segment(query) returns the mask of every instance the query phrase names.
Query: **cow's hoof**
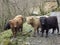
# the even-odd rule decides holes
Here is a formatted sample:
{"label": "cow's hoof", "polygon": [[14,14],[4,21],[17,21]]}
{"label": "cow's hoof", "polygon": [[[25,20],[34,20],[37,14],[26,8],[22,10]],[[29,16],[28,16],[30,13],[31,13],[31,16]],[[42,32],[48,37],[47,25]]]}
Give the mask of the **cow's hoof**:
{"label": "cow's hoof", "polygon": [[43,37],[43,35],[40,36]]}
{"label": "cow's hoof", "polygon": [[48,38],[48,36],[44,36],[47,38]]}
{"label": "cow's hoof", "polygon": [[33,35],[33,37],[36,37],[36,35]]}
{"label": "cow's hoof", "polygon": [[60,35],[59,32],[58,35]]}
{"label": "cow's hoof", "polygon": [[41,34],[38,33],[37,35],[39,36]]}
{"label": "cow's hoof", "polygon": [[54,34],[53,31],[52,34]]}

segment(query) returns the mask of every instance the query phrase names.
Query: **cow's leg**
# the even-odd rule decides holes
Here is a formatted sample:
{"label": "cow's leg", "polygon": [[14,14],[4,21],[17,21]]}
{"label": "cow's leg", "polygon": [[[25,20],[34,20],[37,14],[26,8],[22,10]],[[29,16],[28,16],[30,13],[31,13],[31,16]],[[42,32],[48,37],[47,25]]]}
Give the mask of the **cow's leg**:
{"label": "cow's leg", "polygon": [[35,38],[36,34],[36,30],[34,30],[34,35],[33,35]]}
{"label": "cow's leg", "polygon": [[59,27],[57,25],[57,32],[59,35]]}
{"label": "cow's leg", "polygon": [[16,37],[16,33],[15,29],[12,29],[13,37],[15,38]]}
{"label": "cow's leg", "polygon": [[33,35],[35,38],[36,34],[37,27],[34,27],[34,35]]}
{"label": "cow's leg", "polygon": [[23,27],[20,27],[19,30],[20,34],[22,34]]}
{"label": "cow's leg", "polygon": [[15,29],[16,36],[19,34],[20,30],[19,26],[18,28],[17,26]]}
{"label": "cow's leg", "polygon": [[20,32],[20,28],[17,28],[17,33]]}
{"label": "cow's leg", "polygon": [[43,37],[44,31],[44,29],[41,29],[42,35],[41,33],[41,37]]}
{"label": "cow's leg", "polygon": [[53,28],[53,31],[52,33],[53,35],[56,28]]}
{"label": "cow's leg", "polygon": [[34,32],[33,37],[36,37],[36,33],[34,29]]}
{"label": "cow's leg", "polygon": [[21,27],[21,33],[23,28],[24,27]]}
{"label": "cow's leg", "polygon": [[46,29],[46,37],[48,37],[48,29]]}
{"label": "cow's leg", "polygon": [[21,33],[23,30],[23,23],[21,26]]}
{"label": "cow's leg", "polygon": [[21,32],[21,27],[19,27],[18,30],[18,32]]}
{"label": "cow's leg", "polygon": [[19,27],[18,30],[18,32],[21,32],[21,27]]}
{"label": "cow's leg", "polygon": [[37,27],[37,33],[39,36],[39,27]]}

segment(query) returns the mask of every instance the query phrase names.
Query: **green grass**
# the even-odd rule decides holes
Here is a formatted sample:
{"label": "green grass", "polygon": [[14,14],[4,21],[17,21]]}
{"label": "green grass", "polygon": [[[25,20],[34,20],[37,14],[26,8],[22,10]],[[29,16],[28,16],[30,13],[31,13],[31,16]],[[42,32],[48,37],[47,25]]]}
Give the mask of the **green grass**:
{"label": "green grass", "polygon": [[[10,38],[12,35],[12,33],[11,28],[10,30],[6,30],[6,31],[0,33],[0,44],[3,43],[3,45],[8,45],[9,41],[10,43]],[[25,34],[29,32],[31,29],[32,31],[32,32],[28,34],[31,35],[32,35],[34,31],[34,30],[31,25],[29,25],[26,23],[24,23],[23,28],[23,33]],[[24,40],[27,36],[22,36],[19,34],[18,38],[19,36],[19,38]],[[13,41],[12,43],[14,43]]]}

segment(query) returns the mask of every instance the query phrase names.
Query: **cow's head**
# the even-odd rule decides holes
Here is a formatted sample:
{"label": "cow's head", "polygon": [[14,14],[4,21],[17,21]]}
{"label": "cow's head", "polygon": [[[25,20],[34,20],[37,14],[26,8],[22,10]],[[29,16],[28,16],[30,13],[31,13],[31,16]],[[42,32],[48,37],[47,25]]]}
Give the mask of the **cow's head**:
{"label": "cow's head", "polygon": [[9,21],[10,23],[10,27],[12,28],[16,28],[18,26],[16,21],[15,20],[11,20]]}
{"label": "cow's head", "polygon": [[34,20],[34,18],[30,16],[28,17],[26,17],[26,21],[28,24],[32,24]]}
{"label": "cow's head", "polygon": [[41,24],[44,25],[45,25],[46,19],[46,17],[40,17]]}

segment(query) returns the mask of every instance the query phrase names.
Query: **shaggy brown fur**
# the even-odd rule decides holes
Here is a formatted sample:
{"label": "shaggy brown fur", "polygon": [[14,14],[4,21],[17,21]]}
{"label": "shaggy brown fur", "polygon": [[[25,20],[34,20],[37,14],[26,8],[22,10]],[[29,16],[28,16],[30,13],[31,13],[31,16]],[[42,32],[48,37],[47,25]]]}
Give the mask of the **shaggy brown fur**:
{"label": "shaggy brown fur", "polygon": [[[12,30],[13,36],[16,37],[16,33],[19,31],[23,32],[22,31],[23,25],[23,16],[21,15],[17,15],[16,17],[10,20],[9,21],[10,26]],[[22,30],[19,30],[20,29]]]}
{"label": "shaggy brown fur", "polygon": [[38,19],[36,16],[28,16],[30,17],[26,17],[26,19],[27,23],[31,25],[34,29],[34,37],[36,33],[36,30],[39,35],[39,30],[37,29],[41,26],[40,23],[39,17]]}

